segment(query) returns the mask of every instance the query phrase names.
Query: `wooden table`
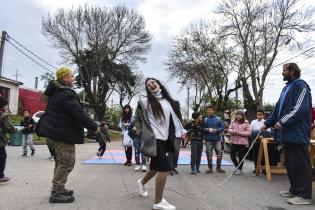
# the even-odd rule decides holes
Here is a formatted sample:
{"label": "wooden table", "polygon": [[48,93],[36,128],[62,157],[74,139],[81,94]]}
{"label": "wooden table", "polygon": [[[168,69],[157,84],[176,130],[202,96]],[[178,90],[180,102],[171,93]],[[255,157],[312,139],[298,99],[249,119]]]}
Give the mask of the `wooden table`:
{"label": "wooden table", "polygon": [[[256,169],[256,175],[260,175],[262,169],[265,169],[266,171],[267,180],[270,181],[272,180],[271,175],[272,173],[279,174],[287,174],[286,169],[283,161],[281,161],[279,166],[270,166],[268,152],[268,144],[276,144],[276,142],[274,142],[273,138],[262,138],[260,144],[258,157]],[[310,149],[310,158],[311,164],[314,168],[315,152],[315,140],[311,140]],[[265,164],[265,166],[262,166],[261,164],[263,156],[264,156]],[[315,186],[315,182],[313,182],[313,187]]]}
{"label": "wooden table", "polygon": [[[262,169],[265,169],[268,182],[272,180],[271,175],[272,173],[279,174],[286,174],[287,172],[283,161],[281,161],[279,166],[270,166],[268,152],[268,144],[278,144],[272,139],[274,138],[262,138],[260,142],[257,164],[256,169],[256,174],[257,176],[260,175]],[[263,166],[261,165],[262,161],[262,157],[264,154],[265,166]]]}

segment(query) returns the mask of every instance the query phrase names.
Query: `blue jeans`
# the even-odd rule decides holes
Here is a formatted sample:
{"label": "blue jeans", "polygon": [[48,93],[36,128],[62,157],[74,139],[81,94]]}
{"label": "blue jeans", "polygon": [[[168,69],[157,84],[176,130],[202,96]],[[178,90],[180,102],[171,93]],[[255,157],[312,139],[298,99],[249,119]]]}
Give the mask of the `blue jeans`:
{"label": "blue jeans", "polygon": [[32,151],[35,150],[33,143],[33,134],[22,134],[22,141],[23,153],[26,154],[27,154],[27,146],[28,144]]}
{"label": "blue jeans", "polygon": [[[136,138],[133,138],[133,140],[135,151],[135,157],[136,165],[141,165],[139,164],[146,165],[146,160],[144,156],[143,155],[140,150],[141,146],[141,143],[139,138],[138,137],[134,137]],[[141,157],[141,164],[140,161],[140,155]]]}

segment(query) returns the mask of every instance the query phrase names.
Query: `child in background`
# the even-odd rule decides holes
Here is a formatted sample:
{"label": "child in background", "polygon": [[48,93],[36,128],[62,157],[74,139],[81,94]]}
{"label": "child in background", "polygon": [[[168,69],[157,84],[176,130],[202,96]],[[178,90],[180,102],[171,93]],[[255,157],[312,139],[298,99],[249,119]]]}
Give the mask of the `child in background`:
{"label": "child in background", "polygon": [[191,168],[191,174],[201,173],[199,169],[200,165],[203,148],[203,132],[204,134],[202,122],[203,120],[202,115],[198,112],[193,112],[192,115],[193,120],[187,125],[185,129],[188,131],[188,135],[192,138],[190,138],[191,146],[191,164],[190,162]]}
{"label": "child in background", "polygon": [[212,159],[213,149],[215,152],[217,157],[217,161],[216,170],[219,173],[225,173],[225,172],[222,168],[221,170],[222,154],[222,150],[221,143],[222,139],[221,134],[224,130],[224,126],[220,118],[215,115],[215,111],[214,106],[211,105],[207,106],[207,112],[208,116],[205,119],[204,124],[203,122],[205,133],[205,141],[207,158],[208,164],[208,168],[209,168],[206,172],[206,174],[210,174],[213,172],[212,165]]}
{"label": "child in background", "polygon": [[131,138],[132,138],[135,150],[135,158],[136,166],[134,170],[136,171],[140,171],[141,169],[144,173],[147,169],[146,164],[146,160],[145,156],[141,153],[140,148],[141,150],[141,144],[139,132],[136,128],[135,125],[134,120],[132,120],[132,121],[128,128],[128,133]]}
{"label": "child in background", "polygon": [[[240,163],[245,156],[247,148],[249,144],[249,143],[248,139],[251,134],[250,126],[249,122],[245,119],[245,115],[244,111],[237,111],[236,113],[236,117],[235,115],[236,120],[230,124],[228,131],[231,135],[230,139],[231,143],[230,156],[233,163],[236,168]],[[235,170],[234,174],[239,176],[242,172],[243,162],[239,167],[239,168]],[[237,160],[236,155],[239,159]]]}
{"label": "child in background", "polygon": [[35,124],[33,119],[30,117],[30,113],[28,110],[24,110],[24,114],[23,112],[24,117],[20,124],[20,125],[24,127],[22,130],[22,143],[23,153],[22,155],[23,157],[27,156],[27,146],[28,144],[31,150],[31,156],[33,156],[35,154],[35,150],[33,142],[33,138],[34,124]]}
{"label": "child in background", "polygon": [[10,178],[5,176],[4,172],[6,164],[7,155],[6,153],[5,146],[7,145],[8,139],[6,135],[8,133],[14,133],[17,131],[16,130],[10,121],[8,114],[8,101],[2,97],[0,95],[0,183],[7,182],[11,179]]}
{"label": "child in background", "polygon": [[[255,141],[254,140],[260,131],[260,129],[264,124],[265,118],[264,120],[265,114],[263,110],[257,110],[256,113],[256,119],[252,121],[251,121],[250,125],[251,131],[251,135],[250,140],[253,141]],[[259,148],[260,143],[259,140],[257,140],[252,149],[253,149],[252,151],[254,166],[255,169],[251,172],[253,173],[256,173],[256,168],[258,156]],[[262,137],[262,134],[261,135]]]}
{"label": "child in background", "polygon": [[96,154],[97,154],[98,157],[102,157],[106,149],[106,143],[111,141],[110,140],[110,139],[107,126],[105,122],[101,122],[99,128],[100,126],[100,131],[98,134],[97,133],[96,140],[99,144],[99,148]]}

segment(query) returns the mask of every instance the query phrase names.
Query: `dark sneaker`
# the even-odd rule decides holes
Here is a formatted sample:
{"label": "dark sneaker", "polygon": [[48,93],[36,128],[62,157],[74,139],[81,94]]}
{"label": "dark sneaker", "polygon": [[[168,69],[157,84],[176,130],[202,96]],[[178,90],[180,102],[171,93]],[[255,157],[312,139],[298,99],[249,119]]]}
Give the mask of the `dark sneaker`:
{"label": "dark sneaker", "polygon": [[310,205],[312,204],[312,200],[310,199],[305,199],[301,197],[297,197],[299,196],[292,198],[287,200],[287,203],[294,205]]}
{"label": "dark sneaker", "polygon": [[[63,191],[59,192],[61,194],[67,196],[73,196],[74,192],[75,191],[71,190],[64,189]],[[53,191],[52,190],[52,194],[57,194],[57,192]]]}
{"label": "dark sneaker", "polygon": [[200,173],[200,170],[198,169],[197,168],[196,173]]}
{"label": "dark sneaker", "polygon": [[27,156],[27,153],[24,153],[20,156],[25,157]]}
{"label": "dark sneaker", "polygon": [[60,193],[52,193],[49,199],[49,202],[52,203],[70,203],[74,201],[74,197],[72,196],[67,196]]}
{"label": "dark sneaker", "polygon": [[31,156],[33,156],[35,154],[35,150],[32,150],[31,152]]}
{"label": "dark sneaker", "polygon": [[0,183],[8,182],[10,179],[11,178],[5,176],[1,178],[0,179]]}
{"label": "dark sneaker", "polygon": [[190,174],[196,174],[196,170],[191,170]]}
{"label": "dark sneaker", "polygon": [[174,167],[172,170],[174,173],[175,174],[179,174],[179,173]]}
{"label": "dark sneaker", "polygon": [[213,170],[211,169],[208,170],[204,173],[209,174],[213,173]]}
{"label": "dark sneaker", "polygon": [[215,170],[219,173],[225,173],[225,170],[221,169],[222,168],[218,168]]}
{"label": "dark sneaker", "polygon": [[128,161],[127,166],[132,166],[132,164],[133,163],[129,162]]}
{"label": "dark sneaker", "polygon": [[280,194],[280,195],[284,197],[293,197],[291,198],[295,197],[295,195],[288,191],[282,191],[278,193]]}

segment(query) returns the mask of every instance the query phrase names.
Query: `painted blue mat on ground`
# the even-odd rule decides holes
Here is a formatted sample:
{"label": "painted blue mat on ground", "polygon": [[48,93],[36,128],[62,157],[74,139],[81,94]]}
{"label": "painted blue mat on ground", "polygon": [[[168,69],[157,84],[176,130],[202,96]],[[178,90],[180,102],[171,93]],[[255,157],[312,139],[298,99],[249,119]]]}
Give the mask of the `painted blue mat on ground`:
{"label": "painted blue mat on ground", "polygon": [[[83,163],[88,164],[123,164],[126,160],[125,154],[124,150],[106,150],[103,157],[97,157],[96,155],[89,159],[83,162]],[[181,150],[180,153],[179,157],[178,164],[183,165],[189,165],[190,163],[190,151],[188,150]],[[202,165],[207,165],[207,159],[205,154],[203,151],[201,162]],[[232,162],[226,160],[222,160],[222,166],[233,166]],[[214,166],[215,164],[216,166],[216,157],[214,156],[212,160]],[[133,156],[133,163],[135,163],[134,158]]]}

